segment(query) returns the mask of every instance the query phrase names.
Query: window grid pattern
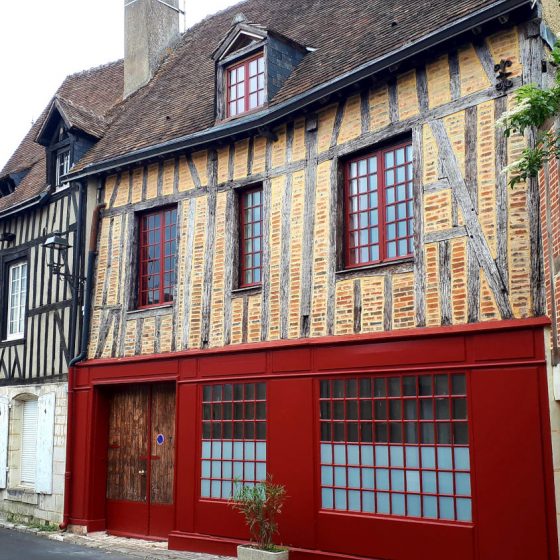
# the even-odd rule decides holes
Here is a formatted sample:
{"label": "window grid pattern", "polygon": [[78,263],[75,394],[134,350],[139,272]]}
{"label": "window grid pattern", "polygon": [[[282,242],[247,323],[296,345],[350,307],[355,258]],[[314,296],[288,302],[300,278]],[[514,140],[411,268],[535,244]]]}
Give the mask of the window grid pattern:
{"label": "window grid pattern", "polygon": [[351,267],[367,265],[410,256],[413,251],[413,188],[412,149],[411,143],[365,155],[348,162],[346,170],[347,214],[347,265]]}
{"label": "window grid pattern", "polygon": [[201,498],[228,499],[232,496],[235,485],[253,486],[266,478],[266,383],[238,383],[230,384],[204,385],[203,389],[202,408]]}
{"label": "window grid pattern", "polygon": [[173,301],[176,276],[177,210],[173,208],[142,215],[140,219],[140,264],[139,287],[139,301],[141,308]]}
{"label": "window grid pattern", "polygon": [[63,150],[65,151],[58,152],[56,158],[56,159],[55,187],[61,187],[66,185],[62,183],[62,177],[67,174],[70,168],[70,154],[69,150]]}
{"label": "window grid pattern", "polygon": [[8,282],[8,307],[7,314],[8,318],[7,325],[7,339],[21,338],[24,334],[27,287],[27,262],[19,262],[9,267]]}
{"label": "window grid pattern", "polygon": [[265,81],[264,58],[262,53],[256,57],[246,60],[227,69],[227,116],[231,117],[248,112],[263,105],[265,100]]}
{"label": "window grid pattern", "polygon": [[320,382],[321,484],[323,509],[329,509],[468,522],[472,521],[469,440],[466,385],[466,376],[462,374],[438,374],[327,380]]}
{"label": "window grid pattern", "polygon": [[258,188],[242,192],[241,197],[240,211],[241,215],[240,264],[240,287],[248,287],[260,284],[262,276],[262,189]]}

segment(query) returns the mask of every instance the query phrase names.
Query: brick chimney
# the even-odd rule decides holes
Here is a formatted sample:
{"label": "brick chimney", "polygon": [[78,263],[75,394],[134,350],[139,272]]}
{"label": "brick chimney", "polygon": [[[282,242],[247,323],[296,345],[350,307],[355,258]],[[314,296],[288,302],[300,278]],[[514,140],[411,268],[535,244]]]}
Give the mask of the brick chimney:
{"label": "brick chimney", "polygon": [[125,44],[124,83],[124,97],[126,98],[148,82],[154,74],[166,53],[168,48],[172,46],[179,35],[179,0],[125,0]]}

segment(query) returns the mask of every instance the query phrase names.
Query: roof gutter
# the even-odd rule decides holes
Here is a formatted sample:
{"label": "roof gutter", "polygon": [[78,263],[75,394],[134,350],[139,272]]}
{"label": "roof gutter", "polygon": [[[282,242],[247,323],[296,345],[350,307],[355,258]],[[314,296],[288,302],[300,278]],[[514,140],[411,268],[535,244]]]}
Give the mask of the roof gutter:
{"label": "roof gutter", "polygon": [[254,115],[155,145],[130,152],[128,154],[88,165],[83,169],[67,175],[69,180],[77,180],[98,173],[108,172],[117,167],[134,164],[152,157],[160,157],[176,151],[191,149],[200,145],[226,139],[231,136],[247,132],[262,127],[266,127],[296,111],[304,108],[327,96],[414,56],[426,50],[524,5],[534,4],[534,0],[499,0],[491,5],[476,11],[411,43],[374,60],[368,62],[349,72],[278,104],[269,109]]}

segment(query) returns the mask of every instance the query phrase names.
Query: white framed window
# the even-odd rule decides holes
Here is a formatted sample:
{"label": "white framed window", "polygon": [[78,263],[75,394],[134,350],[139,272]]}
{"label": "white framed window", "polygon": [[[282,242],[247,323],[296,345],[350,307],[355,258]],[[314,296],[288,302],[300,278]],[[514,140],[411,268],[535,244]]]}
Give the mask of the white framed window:
{"label": "white framed window", "polygon": [[70,167],[70,151],[68,149],[58,152],[56,157],[55,176],[55,186],[57,189],[66,187],[69,183],[62,183],[62,177],[69,171]]}
{"label": "white framed window", "polygon": [[27,261],[20,261],[8,267],[8,290],[7,313],[7,340],[21,339],[24,335],[27,288]]}
{"label": "white framed window", "polygon": [[23,402],[22,434],[21,441],[21,466],[20,477],[22,485],[31,486],[35,486],[36,478],[37,437],[38,419],[38,400],[28,400]]}

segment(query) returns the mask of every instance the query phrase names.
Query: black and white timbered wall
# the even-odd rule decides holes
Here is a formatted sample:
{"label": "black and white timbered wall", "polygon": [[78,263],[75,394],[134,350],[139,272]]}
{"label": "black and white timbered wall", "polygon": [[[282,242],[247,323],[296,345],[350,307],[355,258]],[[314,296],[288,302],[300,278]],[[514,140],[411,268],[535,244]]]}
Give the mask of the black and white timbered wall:
{"label": "black and white timbered wall", "polygon": [[0,218],[0,233],[10,233],[16,235],[12,242],[0,242],[0,300],[1,304],[0,323],[2,333],[6,333],[8,287],[7,278],[9,263],[17,259],[27,261],[27,288],[24,333],[23,338],[8,341],[4,334],[0,343],[0,384],[41,383],[49,380],[56,381],[65,380],[70,360],[75,356],[80,341],[82,292],[81,286],[73,288],[72,283],[52,273],[49,265],[50,251],[43,246],[49,235],[58,231],[70,244],[63,270],[66,274],[83,277],[83,235],[85,219],[79,219],[80,213],[84,218],[86,209],[86,198],[77,184],[72,186],[52,196],[47,203],[11,217]]}

